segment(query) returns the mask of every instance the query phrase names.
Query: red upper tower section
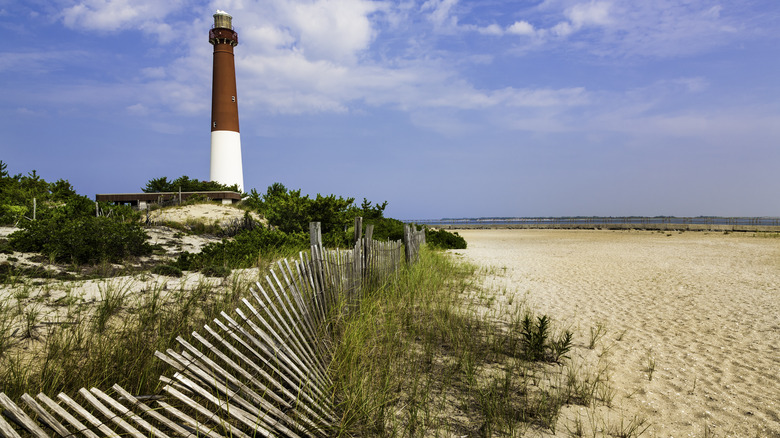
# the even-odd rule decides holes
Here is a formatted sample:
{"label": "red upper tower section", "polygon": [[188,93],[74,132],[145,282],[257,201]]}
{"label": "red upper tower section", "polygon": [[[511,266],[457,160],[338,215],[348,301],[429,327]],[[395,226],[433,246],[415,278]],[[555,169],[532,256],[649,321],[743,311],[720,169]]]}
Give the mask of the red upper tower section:
{"label": "red upper tower section", "polygon": [[232,16],[223,11],[218,10],[214,15],[214,26],[209,32],[209,42],[214,46],[213,67],[212,102],[211,131],[228,131],[239,132],[237,101],[237,91],[235,73],[235,65],[233,49],[238,43],[238,36],[232,26]]}

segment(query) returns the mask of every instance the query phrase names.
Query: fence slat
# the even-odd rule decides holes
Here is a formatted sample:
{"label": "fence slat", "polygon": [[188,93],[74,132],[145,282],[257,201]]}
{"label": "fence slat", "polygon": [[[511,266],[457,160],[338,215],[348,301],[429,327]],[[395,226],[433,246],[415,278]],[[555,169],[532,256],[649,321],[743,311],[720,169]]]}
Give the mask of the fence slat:
{"label": "fence slat", "polygon": [[117,401],[98,389],[93,387],[90,391],[105,402],[109,404],[109,406],[119,412],[120,415],[129,418],[137,424],[148,433],[152,437],[169,438],[168,435],[158,429],[140,417]]}
{"label": "fence slat", "polygon": [[35,436],[41,438],[49,438],[49,435],[45,432],[19,407],[4,393],[0,393],[0,405],[6,409],[11,418],[19,424],[30,433]]}
{"label": "fence slat", "polygon": [[0,433],[6,438],[21,438],[14,428],[4,419],[2,415],[0,415]]}
{"label": "fence slat", "polygon": [[115,423],[121,428],[130,434],[133,438],[145,438],[144,434],[143,434],[104,405],[91,393],[84,388],[81,388],[78,392],[104,416]]}
{"label": "fence slat", "polygon": [[103,433],[106,438],[118,438],[119,434],[115,432],[85,409],[71,398],[63,393],[59,393],[58,396],[65,404],[80,415],[91,424]]}
{"label": "fence slat", "polygon": [[77,430],[75,431],[82,433],[87,438],[98,438],[100,437],[89,429],[89,428],[54,401],[43,393],[39,393],[36,397],[40,400],[50,409],[62,417],[67,422]]}
{"label": "fence slat", "polygon": [[135,407],[141,409],[142,413],[148,415],[175,432],[181,436],[187,438],[196,438],[196,435],[193,434],[150,407],[137,399],[131,394],[115,383],[112,388],[113,389]]}
{"label": "fence slat", "polygon": [[213,428],[206,427],[204,423],[199,422],[183,412],[163,401],[158,400],[157,403],[164,410],[180,420],[188,426],[198,432],[198,436],[201,434],[208,436],[210,438],[225,438],[221,434],[214,432]]}
{"label": "fence slat", "polygon": [[29,394],[25,393],[20,398],[39,416],[38,421],[42,422],[62,437],[67,437],[72,434],[54,417],[32,398]]}

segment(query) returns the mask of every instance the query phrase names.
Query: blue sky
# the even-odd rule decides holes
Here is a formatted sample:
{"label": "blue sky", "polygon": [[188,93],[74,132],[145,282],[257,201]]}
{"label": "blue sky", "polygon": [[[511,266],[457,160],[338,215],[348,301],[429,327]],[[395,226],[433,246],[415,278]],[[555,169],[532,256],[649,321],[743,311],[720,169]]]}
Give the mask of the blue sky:
{"label": "blue sky", "polygon": [[212,48],[207,39],[215,9],[231,12],[239,37],[236,58],[245,187],[262,191],[275,181],[312,195],[333,193],[389,203],[388,215],[402,219],[481,216],[668,215],[779,216],[780,207],[780,4],[777,0],[715,1],[702,0],[392,1],[340,0],[193,1],[185,0],[0,0],[0,29],[5,37],[0,53],[0,157],[14,174],[36,169],[46,180],[68,179],[81,194],[139,191],[148,179],[164,176],[208,179]]}

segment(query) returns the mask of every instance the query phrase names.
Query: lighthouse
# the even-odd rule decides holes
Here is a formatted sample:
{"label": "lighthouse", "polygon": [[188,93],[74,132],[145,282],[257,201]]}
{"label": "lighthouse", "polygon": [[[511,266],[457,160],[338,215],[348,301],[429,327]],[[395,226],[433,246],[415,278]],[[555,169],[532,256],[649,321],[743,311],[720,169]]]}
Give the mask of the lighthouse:
{"label": "lighthouse", "polygon": [[211,127],[210,180],[227,185],[237,184],[240,191],[243,191],[243,174],[239,126],[237,93],[234,54],[233,49],[238,43],[238,37],[232,26],[232,16],[223,11],[218,10],[213,16],[214,20],[214,26],[209,32],[209,42],[214,46],[213,59],[213,73]]}

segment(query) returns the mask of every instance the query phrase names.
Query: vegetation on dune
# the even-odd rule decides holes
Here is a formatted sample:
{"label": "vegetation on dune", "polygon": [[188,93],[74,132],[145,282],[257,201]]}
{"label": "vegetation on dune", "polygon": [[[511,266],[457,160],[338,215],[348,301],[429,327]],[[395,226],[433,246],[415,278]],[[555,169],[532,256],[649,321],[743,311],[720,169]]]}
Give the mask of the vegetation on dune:
{"label": "vegetation on dune", "polygon": [[186,252],[180,255],[174,265],[183,270],[208,270],[213,272],[215,268],[232,269],[254,267],[261,257],[268,259],[281,255],[290,255],[308,247],[309,237],[303,233],[287,233],[277,230],[270,230],[264,227],[258,227],[241,233],[230,239],[225,239],[221,242],[208,244],[198,253],[192,253]]}
{"label": "vegetation on dune", "polygon": [[237,184],[228,186],[214,181],[201,181],[197,179],[192,179],[185,175],[169,181],[167,177],[154,178],[148,181],[145,187],[141,190],[146,193],[169,192],[175,192],[180,191],[185,192],[208,191],[231,191],[240,192]]}
{"label": "vegetation on dune", "polygon": [[520,300],[509,306],[491,306],[496,291],[483,289],[477,281],[482,275],[472,266],[456,262],[439,252],[424,250],[417,264],[404,267],[397,279],[365,293],[358,310],[334,320],[334,356],[331,367],[341,421],[337,436],[522,436],[531,428],[556,432],[563,406],[569,404],[588,406],[598,402],[610,403],[612,391],[606,371],[585,370],[570,363],[568,353],[573,347],[572,332],[557,330],[548,315],[537,316]]}
{"label": "vegetation on dune", "polygon": [[[78,195],[67,180],[48,183],[33,171],[26,176],[8,174],[6,164],[0,161],[0,219],[2,223],[16,225],[22,228],[2,244],[4,251],[39,252],[51,262],[87,265],[110,262],[119,263],[128,258],[152,254],[153,249],[146,241],[148,237],[140,223],[140,213],[127,206],[116,206],[101,202],[97,209],[102,213],[97,217],[94,202],[84,196]],[[262,196],[254,188],[242,203],[243,208],[256,211],[267,219],[269,230],[253,222],[223,230],[220,224],[169,224],[189,233],[228,236],[220,243],[210,244],[199,254],[183,253],[174,264],[177,269],[202,271],[223,276],[227,270],[252,266],[262,254],[267,257],[291,254],[308,247],[307,233],[310,222],[321,222],[324,245],[331,247],[348,247],[352,245],[355,217],[362,217],[364,225],[374,225],[373,238],[377,240],[399,240],[403,238],[404,223],[384,216],[388,201],[374,204],[365,198],[358,207],[354,199],[333,195],[311,197],[301,194],[301,190],[291,190],[280,183],[273,183]],[[143,190],[147,192],[184,190],[188,191],[233,190],[238,188],[182,176],[173,180],[163,177],[149,180]],[[441,230],[428,230],[427,237],[432,247],[441,248],[465,248],[465,240],[456,234]]]}
{"label": "vegetation on dune", "polygon": [[127,207],[114,209],[112,215],[96,217],[93,202],[83,196],[73,195],[62,204],[42,209],[40,216],[33,221],[26,221],[21,224],[23,229],[9,236],[10,247],[19,252],[40,252],[52,261],[66,263],[87,264],[105,262],[118,263],[130,256],[139,256],[151,254],[153,247],[146,242],[148,237],[138,220],[138,214]]}
{"label": "vegetation on dune", "polygon": [[68,181],[60,179],[53,183],[48,183],[39,176],[35,170],[25,175],[20,174],[10,175],[7,170],[7,164],[0,160],[0,225],[15,225],[23,222],[25,218],[32,219],[35,207],[34,198],[40,208],[52,204],[60,204],[77,195],[75,191]]}
{"label": "vegetation on dune", "polygon": [[442,229],[432,230],[434,229],[426,229],[426,242],[433,247],[441,249],[467,249],[467,243],[465,239],[456,232],[452,233]]}
{"label": "vegetation on dune", "polygon": [[95,202],[77,194],[68,181],[60,180],[54,183],[47,183],[33,171],[26,176],[17,175],[11,176],[7,173],[5,163],[0,162],[0,217],[5,224],[15,224],[22,229],[9,236],[8,249],[23,252],[38,252],[46,256],[53,262],[88,264],[104,262],[120,262],[127,257],[149,255],[153,249],[146,241],[148,237],[139,222],[140,214],[129,207],[104,204],[98,206],[102,214],[96,217]]}
{"label": "vegetation on dune", "polygon": [[[483,289],[476,267],[456,262],[435,248],[465,248],[466,241],[456,233],[427,229],[427,243],[415,265],[407,265],[378,286],[363,291],[360,303],[336,307],[328,320],[327,344],[332,346],[329,370],[334,385],[331,390],[339,417],[334,436],[427,436],[431,435],[516,436],[530,428],[556,430],[562,407],[567,404],[593,405],[599,401],[609,405],[614,394],[606,369],[585,370],[570,363],[573,333],[557,329],[547,315],[536,316],[522,301],[509,300],[507,305],[494,306],[496,291]],[[71,393],[82,387],[105,387],[115,382],[136,394],[158,394],[159,376],[168,369],[153,353],[173,347],[177,336],[186,336],[224,311],[231,312],[249,295],[252,281],[266,277],[271,261],[309,247],[308,222],[321,221],[325,246],[351,247],[355,217],[363,217],[363,225],[374,225],[373,239],[403,239],[403,222],[383,216],[388,202],[378,204],[330,195],[310,197],[276,182],[263,195],[252,189],[243,206],[265,216],[269,226],[253,225],[221,241],[207,245],[198,253],[184,253],[151,269],[153,273],[172,278],[181,277],[184,270],[196,270],[208,277],[193,287],[172,287],[163,282],[137,293],[132,291],[136,277],[105,279],[100,287],[100,299],[89,304],[80,297],[77,283],[67,286],[42,283],[37,298],[62,293],[54,287],[68,288],[52,307],[57,307],[58,321],[44,326],[31,281],[21,279],[9,264],[0,265],[0,278],[14,278],[14,295],[0,299],[0,388],[15,400],[24,392]],[[106,215],[95,217],[95,203],[75,193],[68,182],[46,183],[35,174],[10,176],[0,161],[0,206],[5,217],[23,228],[0,245],[0,251],[37,251],[54,261],[69,263],[113,262],[151,252],[138,214],[127,207],[99,206]],[[28,219],[25,200],[32,196],[39,200],[35,221]],[[246,279],[231,269],[257,267],[257,275]],[[149,181],[148,189],[164,187],[167,177]],[[589,348],[599,341],[599,332],[592,332]],[[170,182],[191,181],[186,176]]]}

